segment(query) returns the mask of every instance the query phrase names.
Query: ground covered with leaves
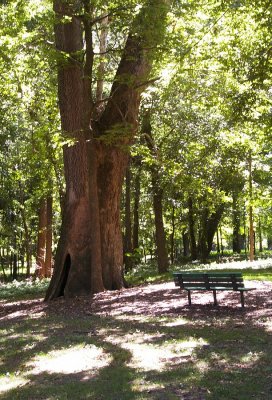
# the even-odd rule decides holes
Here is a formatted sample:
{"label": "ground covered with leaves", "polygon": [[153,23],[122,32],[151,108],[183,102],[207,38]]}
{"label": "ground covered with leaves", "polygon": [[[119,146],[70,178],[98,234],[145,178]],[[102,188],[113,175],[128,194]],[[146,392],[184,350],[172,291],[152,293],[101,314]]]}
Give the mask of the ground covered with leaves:
{"label": "ground covered with leaves", "polygon": [[192,293],[193,306],[188,307],[186,294],[174,286],[173,282],[148,284],[116,292],[106,292],[90,297],[83,297],[70,300],[59,299],[46,303],[30,291],[28,295],[16,300],[11,296],[0,301],[0,355],[0,399],[13,400],[17,399],[38,400],[92,399],[97,400],[167,399],[200,400],[208,399],[221,400],[246,400],[250,399],[265,400],[272,399],[272,281],[250,281],[245,284],[257,288],[245,294],[246,307],[241,309],[239,293],[229,292],[218,293],[219,306],[214,308],[212,293]]}

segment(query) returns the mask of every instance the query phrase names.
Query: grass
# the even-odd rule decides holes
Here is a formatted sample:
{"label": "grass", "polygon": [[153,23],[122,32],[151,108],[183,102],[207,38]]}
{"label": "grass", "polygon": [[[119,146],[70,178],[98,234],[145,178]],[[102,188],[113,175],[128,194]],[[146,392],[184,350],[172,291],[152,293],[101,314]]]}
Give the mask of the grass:
{"label": "grass", "polygon": [[[13,325],[12,330],[8,329],[8,338],[4,333],[1,340],[1,352],[4,354],[0,370],[0,379],[2,390],[1,399],[11,400],[50,399],[111,399],[109,400],[204,398],[204,397],[189,397],[189,393],[196,396],[204,395],[208,399],[233,399],[246,400],[253,398],[260,400],[267,399],[269,378],[271,374],[272,350],[271,337],[266,333],[250,326],[246,329],[242,326],[233,330],[232,324],[225,318],[218,321],[208,318],[209,325],[205,326],[202,321],[182,320],[180,325],[171,326],[172,318],[154,318],[142,321],[137,321],[122,319],[90,317],[84,320],[76,318],[54,318],[47,316],[35,322],[33,327],[29,319]],[[89,369],[76,369],[74,355],[81,349],[81,358],[85,351]],[[96,326],[96,335],[92,337],[86,333]],[[47,330],[55,333],[49,336],[45,334]],[[36,368],[31,367],[35,362]],[[129,336],[128,343],[125,336]],[[134,338],[132,332],[136,333]]]}
{"label": "grass", "polygon": [[37,280],[27,279],[22,281],[14,281],[7,283],[0,283],[0,299],[7,300],[12,300],[33,299],[38,297],[44,294],[48,286],[49,279]]}
{"label": "grass", "polygon": [[[243,311],[239,308],[222,308],[218,310],[205,306],[191,310],[185,309],[174,315],[160,315],[97,313],[90,306],[90,302],[81,299],[65,302],[60,300],[46,304],[34,299],[43,297],[48,281],[2,284],[0,291],[2,306],[0,314],[0,400],[132,400],[175,400],[179,399],[194,400],[198,399],[213,400],[272,400],[271,374],[272,368],[271,312],[264,308],[260,314],[254,307]],[[159,276],[150,265],[144,270],[132,271],[129,277],[130,282],[143,283],[149,273],[152,281],[172,280],[171,273]],[[272,280],[272,269],[270,265],[262,269],[242,267],[246,279]]]}
{"label": "grass", "polygon": [[268,259],[266,260],[258,260],[253,262],[245,261],[246,260],[240,261],[221,263],[214,262],[209,264],[201,264],[200,262],[179,264],[171,266],[168,272],[161,274],[158,273],[155,263],[142,264],[127,273],[126,278],[129,284],[136,285],[147,283],[170,281],[172,280],[172,273],[176,271],[185,271],[189,270],[214,272],[218,271],[227,272],[238,271],[242,272],[245,279],[262,281],[263,280],[272,281],[272,259]]}

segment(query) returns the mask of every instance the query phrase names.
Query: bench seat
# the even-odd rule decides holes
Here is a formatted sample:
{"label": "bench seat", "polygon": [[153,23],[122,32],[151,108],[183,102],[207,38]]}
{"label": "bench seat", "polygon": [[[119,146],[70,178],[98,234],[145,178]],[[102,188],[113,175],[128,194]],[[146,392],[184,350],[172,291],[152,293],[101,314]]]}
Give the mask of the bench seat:
{"label": "bench seat", "polygon": [[235,272],[226,273],[226,272],[205,273],[201,272],[177,272],[173,273],[175,285],[180,287],[181,290],[186,290],[188,294],[189,305],[191,305],[191,291],[212,291],[214,299],[214,305],[218,305],[216,295],[216,291],[233,291],[240,292],[241,302],[242,307],[244,307],[244,292],[253,290],[256,288],[246,288],[244,285],[243,277],[241,273]]}

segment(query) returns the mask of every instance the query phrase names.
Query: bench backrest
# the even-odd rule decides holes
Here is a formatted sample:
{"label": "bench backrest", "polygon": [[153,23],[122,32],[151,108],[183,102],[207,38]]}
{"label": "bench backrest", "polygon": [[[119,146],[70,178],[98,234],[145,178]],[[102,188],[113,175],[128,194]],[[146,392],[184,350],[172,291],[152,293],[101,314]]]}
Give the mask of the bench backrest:
{"label": "bench backrest", "polygon": [[182,273],[178,272],[173,274],[174,280],[176,286],[180,286],[183,290],[184,287],[188,288],[192,288],[196,287],[205,289],[210,290],[217,287],[224,288],[229,288],[233,290],[237,290],[244,287],[244,283],[242,274],[238,272],[234,272],[228,273],[220,272],[202,273],[186,272]]}

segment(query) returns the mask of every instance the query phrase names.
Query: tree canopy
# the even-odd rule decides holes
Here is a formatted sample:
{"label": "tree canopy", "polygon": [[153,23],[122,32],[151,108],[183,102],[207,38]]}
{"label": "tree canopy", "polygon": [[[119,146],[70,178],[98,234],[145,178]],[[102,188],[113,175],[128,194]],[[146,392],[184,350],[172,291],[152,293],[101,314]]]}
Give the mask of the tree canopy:
{"label": "tree canopy", "polygon": [[[214,249],[219,255],[226,247],[237,253],[248,252],[250,217],[255,237],[255,251],[271,247],[271,37],[271,5],[267,0],[208,2],[148,0],[136,1],[56,1],[0,1],[0,88],[2,99],[0,110],[1,129],[0,146],[1,187],[0,194],[0,250],[2,276],[16,278],[19,273],[40,276],[51,275],[51,266],[56,266],[47,298],[120,288],[125,285],[124,273],[140,260],[156,257],[160,271],[168,269],[168,259],[173,263],[185,258],[206,260]],[[53,250],[53,263],[46,255],[46,248]],[[124,182],[124,177],[129,168],[130,174]]]}

